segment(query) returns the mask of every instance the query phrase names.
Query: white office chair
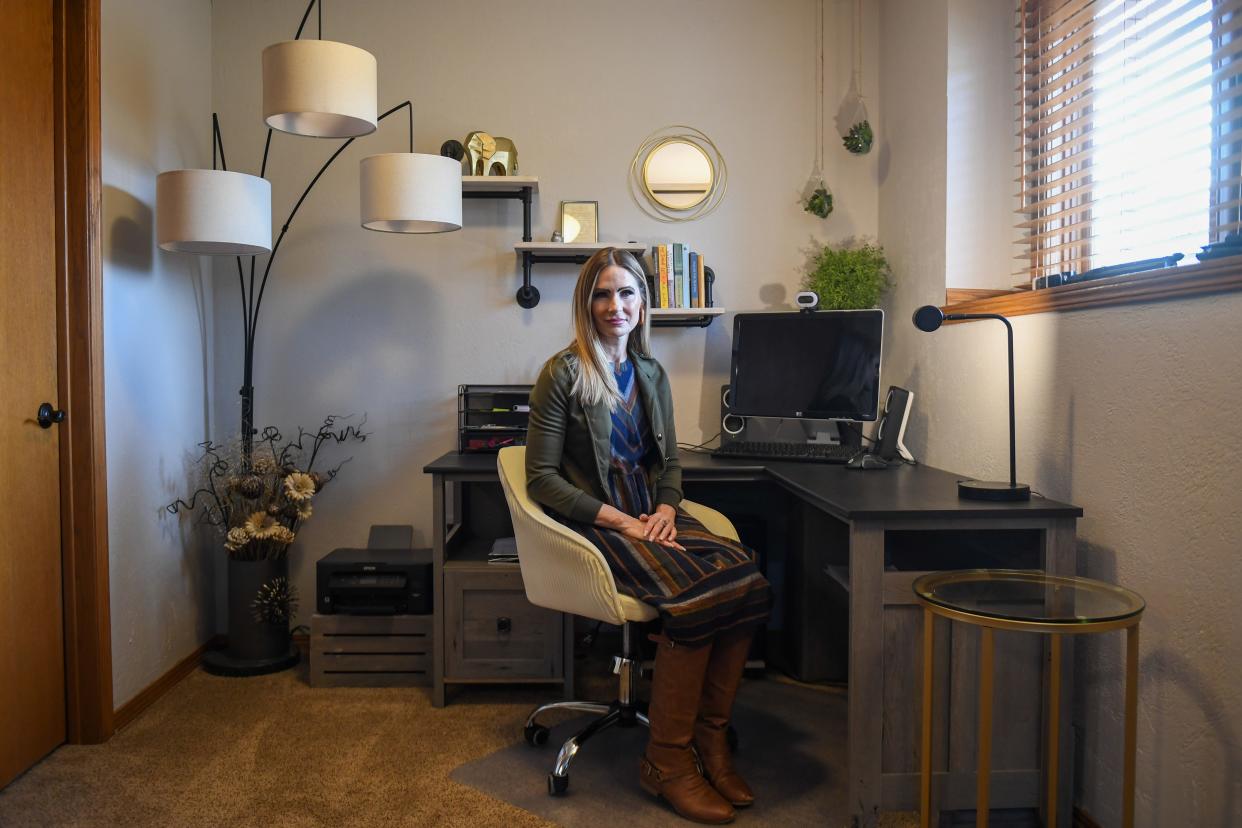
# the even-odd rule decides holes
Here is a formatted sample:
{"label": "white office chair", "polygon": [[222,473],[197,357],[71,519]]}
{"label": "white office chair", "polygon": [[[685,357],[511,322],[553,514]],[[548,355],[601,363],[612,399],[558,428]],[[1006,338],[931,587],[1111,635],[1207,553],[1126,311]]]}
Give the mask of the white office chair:
{"label": "white office chair", "polygon": [[[574,700],[545,704],[535,709],[527,719],[524,736],[530,745],[546,744],[550,731],[536,720],[548,710],[567,710],[601,714],[593,722],[563,743],[547,785],[550,795],[561,795],[568,789],[568,769],[579,748],[593,735],[612,726],[632,727],[639,723],[649,727],[645,704],[635,699],[634,690],[639,668],[638,623],[653,620],[658,612],[651,606],[619,593],[605,558],[590,542],[568,527],[549,517],[540,505],[531,499],[526,490],[525,447],[506,447],[498,453],[498,471],[512,517],[521,572],[528,600],[535,605],[622,626],[622,653],[613,659],[613,672],[620,677],[619,698],[610,704]],[[715,534],[735,540],[739,538],[729,518],[712,509],[683,499],[680,506]]]}

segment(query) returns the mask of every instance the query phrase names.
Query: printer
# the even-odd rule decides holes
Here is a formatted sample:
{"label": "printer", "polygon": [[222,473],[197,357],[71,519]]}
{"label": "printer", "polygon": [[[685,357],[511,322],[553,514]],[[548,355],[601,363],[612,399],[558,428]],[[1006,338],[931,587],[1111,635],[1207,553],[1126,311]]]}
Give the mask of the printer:
{"label": "printer", "polygon": [[392,535],[376,534],[376,529],[397,529],[397,527],[372,527],[372,537],[367,548],[344,548],[335,550],[319,560],[316,566],[317,613],[323,614],[386,615],[406,615],[429,614],[433,609],[432,564],[431,550],[412,548]]}

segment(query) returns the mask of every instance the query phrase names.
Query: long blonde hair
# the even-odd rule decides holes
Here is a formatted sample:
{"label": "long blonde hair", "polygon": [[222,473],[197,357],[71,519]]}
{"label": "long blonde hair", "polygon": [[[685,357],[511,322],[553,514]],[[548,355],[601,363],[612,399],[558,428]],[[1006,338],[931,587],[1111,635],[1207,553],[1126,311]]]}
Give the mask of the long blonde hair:
{"label": "long blonde hair", "polygon": [[571,391],[583,406],[605,403],[611,412],[621,400],[609,357],[604,350],[592,314],[592,297],[599,275],[609,267],[616,266],[628,272],[636,281],[641,301],[639,323],[630,334],[627,343],[627,353],[646,357],[650,355],[650,326],[648,288],[642,267],[632,254],[622,249],[608,247],[597,251],[582,267],[573,293],[572,312],[574,339],[569,348],[577,357],[578,369]]}

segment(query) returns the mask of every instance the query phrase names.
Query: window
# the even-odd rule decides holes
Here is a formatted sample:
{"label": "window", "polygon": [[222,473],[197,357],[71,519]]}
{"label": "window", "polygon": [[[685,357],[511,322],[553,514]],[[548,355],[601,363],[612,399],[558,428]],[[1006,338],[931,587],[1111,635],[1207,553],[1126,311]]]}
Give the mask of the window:
{"label": "window", "polygon": [[1096,268],[1184,253],[1182,264],[1193,263],[1200,248],[1242,228],[1242,6],[1242,0],[1018,0],[1020,151],[1018,179],[1022,203],[1019,226],[1024,233],[1021,276],[1031,278],[1081,274]]}

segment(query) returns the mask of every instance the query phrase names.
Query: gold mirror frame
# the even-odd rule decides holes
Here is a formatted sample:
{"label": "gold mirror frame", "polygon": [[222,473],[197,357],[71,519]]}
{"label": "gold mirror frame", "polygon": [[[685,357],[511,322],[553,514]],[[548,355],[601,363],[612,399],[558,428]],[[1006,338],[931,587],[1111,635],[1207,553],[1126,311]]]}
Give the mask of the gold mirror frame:
{"label": "gold mirror frame", "polygon": [[[689,221],[706,216],[718,207],[727,189],[727,166],[716,145],[701,131],[689,126],[677,125],[662,128],[648,136],[639,147],[632,160],[630,174],[630,194],[637,206],[649,216],[663,222],[671,223]],[[688,207],[679,207],[665,202],[648,187],[646,178],[651,158],[662,147],[676,143],[688,144],[702,153],[712,173],[712,179],[703,198]]]}

